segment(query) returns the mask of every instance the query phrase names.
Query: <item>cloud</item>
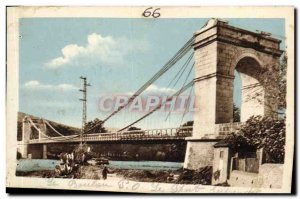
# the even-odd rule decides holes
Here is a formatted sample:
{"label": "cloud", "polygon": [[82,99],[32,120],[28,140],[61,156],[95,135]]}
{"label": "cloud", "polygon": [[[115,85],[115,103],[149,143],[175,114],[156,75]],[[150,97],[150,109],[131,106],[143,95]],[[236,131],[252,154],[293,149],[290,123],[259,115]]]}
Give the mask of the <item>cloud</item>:
{"label": "cloud", "polygon": [[[172,95],[177,91],[174,89],[164,87],[160,87],[153,84],[149,86],[141,95],[152,95],[150,94],[159,95],[168,95],[166,96]],[[136,92],[127,92],[126,95],[131,96]]]}
{"label": "cloud", "polygon": [[24,84],[25,87],[33,87],[41,85],[40,84],[38,81],[34,80],[30,81],[29,81]]}
{"label": "cloud", "polygon": [[80,66],[85,65],[93,65],[101,63],[108,65],[114,65],[112,64],[122,63],[127,55],[134,50],[138,52],[148,49],[147,43],[140,41],[130,41],[124,38],[116,38],[109,36],[103,36],[97,33],[93,33],[87,36],[87,43],[84,47],[77,44],[71,44],[67,45],[61,49],[62,55],[51,60],[44,64],[49,68],[59,68],[68,65],[76,65]]}
{"label": "cloud", "polygon": [[36,80],[32,80],[27,82],[22,86],[27,89],[44,90],[54,90],[65,91],[74,90],[78,89],[78,88],[70,84],[60,84],[56,85],[46,84],[42,84],[38,81]]}
{"label": "cloud", "polygon": [[167,95],[172,94],[176,92],[176,90],[169,88],[163,87],[159,87],[153,84],[149,86],[145,91],[146,94],[160,94],[164,95],[163,94]]}

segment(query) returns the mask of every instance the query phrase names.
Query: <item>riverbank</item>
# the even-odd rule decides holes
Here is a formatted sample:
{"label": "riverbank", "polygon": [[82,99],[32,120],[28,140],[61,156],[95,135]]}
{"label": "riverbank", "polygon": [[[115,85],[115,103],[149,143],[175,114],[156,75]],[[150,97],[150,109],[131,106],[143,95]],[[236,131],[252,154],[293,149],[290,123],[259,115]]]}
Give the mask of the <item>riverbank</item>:
{"label": "riverbank", "polygon": [[[156,182],[167,183],[190,184],[200,184],[207,185],[211,184],[212,171],[212,167],[205,167],[201,169],[196,171],[179,169],[175,170],[146,170],[130,169],[126,169],[110,168],[109,171],[108,180],[113,178],[118,179],[124,179],[133,181],[144,182]],[[98,180],[102,179],[102,168],[99,166],[87,165],[89,166],[81,166],[80,172],[75,174],[71,174],[67,176],[63,176],[60,178],[90,179]],[[39,171],[20,171],[16,172],[17,177],[18,176],[34,177],[51,178],[55,177],[55,170],[41,170]]]}

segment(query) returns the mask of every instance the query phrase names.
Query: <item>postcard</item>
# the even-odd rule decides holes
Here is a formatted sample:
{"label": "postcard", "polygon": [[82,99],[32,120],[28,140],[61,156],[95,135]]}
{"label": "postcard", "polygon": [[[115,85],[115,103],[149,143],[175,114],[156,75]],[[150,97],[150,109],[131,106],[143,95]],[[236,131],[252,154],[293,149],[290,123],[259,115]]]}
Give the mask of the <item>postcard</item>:
{"label": "postcard", "polygon": [[7,128],[6,137],[7,161],[6,188],[25,188],[111,192],[186,194],[255,193],[290,193],[292,184],[294,143],[295,132],[294,127],[294,7],[288,7],[77,7],[33,7],[7,7]]}

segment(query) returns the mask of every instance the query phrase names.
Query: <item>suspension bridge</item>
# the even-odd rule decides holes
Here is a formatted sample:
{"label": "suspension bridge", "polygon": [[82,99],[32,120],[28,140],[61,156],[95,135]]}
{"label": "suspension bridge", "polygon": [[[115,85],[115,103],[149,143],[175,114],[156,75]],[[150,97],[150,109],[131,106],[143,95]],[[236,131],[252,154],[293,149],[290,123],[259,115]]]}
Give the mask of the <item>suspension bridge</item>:
{"label": "suspension bridge", "polygon": [[[277,105],[269,99],[265,100],[268,90],[264,90],[259,71],[270,66],[279,65],[282,52],[279,45],[281,41],[267,34],[254,32],[229,25],[225,20],[211,19],[184,44],[163,66],[130,97],[127,103],[121,106],[91,128],[83,131],[79,134],[66,136],[45,120],[37,122],[28,117],[23,118],[22,139],[19,143],[23,156],[27,157],[28,152],[27,145],[42,144],[44,154],[47,144],[58,143],[95,142],[124,142],[128,141],[145,142],[151,140],[158,143],[164,140],[174,141],[179,140],[187,142],[184,168],[195,169],[212,164],[214,156],[213,150],[216,143],[229,133],[237,131],[243,123],[233,123],[233,83],[235,70],[241,74],[242,86],[241,122],[245,122],[251,115],[269,115],[273,113],[266,104]],[[108,133],[94,132],[97,128],[118,114],[129,105],[151,85],[170,70],[173,66],[182,59],[186,59],[176,74],[169,83],[168,87],[176,85],[181,79],[182,84],[179,90],[155,107],[149,112],[117,131]],[[158,110],[166,103],[170,102],[174,96],[179,96],[189,89],[195,91],[195,104],[194,123],[193,127],[183,127],[164,129],[155,129],[128,131],[130,127],[145,119]],[[245,100],[250,95],[256,95],[261,88],[264,93],[259,102]],[[50,136],[45,129],[49,128],[55,132],[57,136]],[[32,136],[33,132],[32,127],[38,132],[37,136]],[[195,77],[190,77],[193,68],[195,72]],[[185,111],[182,117],[186,115]]]}

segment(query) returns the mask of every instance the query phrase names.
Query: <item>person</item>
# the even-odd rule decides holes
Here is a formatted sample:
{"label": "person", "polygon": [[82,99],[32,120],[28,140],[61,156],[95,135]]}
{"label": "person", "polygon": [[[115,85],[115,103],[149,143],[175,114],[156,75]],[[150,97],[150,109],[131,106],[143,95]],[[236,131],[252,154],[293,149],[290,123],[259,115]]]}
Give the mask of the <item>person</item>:
{"label": "person", "polygon": [[84,166],[85,162],[85,154],[83,152],[82,157],[82,163]]}
{"label": "person", "polygon": [[61,174],[62,173],[61,168],[59,165],[56,165],[55,168],[55,177],[59,177]]}
{"label": "person", "polygon": [[107,178],[107,176],[108,170],[106,166],[105,165],[102,171],[102,176],[105,181]]}

